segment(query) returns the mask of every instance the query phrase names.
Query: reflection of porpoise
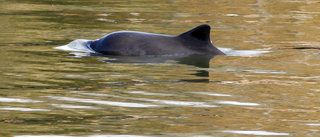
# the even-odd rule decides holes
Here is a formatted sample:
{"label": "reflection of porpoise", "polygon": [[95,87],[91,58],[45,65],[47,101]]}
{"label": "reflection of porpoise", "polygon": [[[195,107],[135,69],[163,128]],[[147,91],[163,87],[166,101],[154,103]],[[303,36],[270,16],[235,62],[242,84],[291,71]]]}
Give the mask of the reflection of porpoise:
{"label": "reflection of porpoise", "polygon": [[177,36],[172,36],[141,32],[129,31],[121,31],[112,33],[101,38],[96,40],[92,41],[90,47],[97,52],[107,55],[135,56],[154,56],[169,55],[192,54],[199,54],[222,55],[226,55],[218,49],[211,43],[210,36],[210,25],[201,25],[197,27],[184,33]]}

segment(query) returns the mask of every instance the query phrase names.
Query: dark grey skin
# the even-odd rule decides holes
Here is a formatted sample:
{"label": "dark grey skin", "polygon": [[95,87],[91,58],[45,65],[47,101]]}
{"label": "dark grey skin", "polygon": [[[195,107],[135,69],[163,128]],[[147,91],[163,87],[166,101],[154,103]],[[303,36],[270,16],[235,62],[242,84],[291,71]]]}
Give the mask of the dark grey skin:
{"label": "dark grey skin", "polygon": [[184,33],[177,36],[172,36],[141,32],[129,31],[123,31],[115,32],[105,36],[100,39],[95,40],[91,42],[90,47],[95,51],[107,55],[132,56],[155,56],[172,55],[195,54],[226,55],[218,49],[211,43],[210,36],[210,29],[211,29],[209,25],[201,25],[197,27]]}

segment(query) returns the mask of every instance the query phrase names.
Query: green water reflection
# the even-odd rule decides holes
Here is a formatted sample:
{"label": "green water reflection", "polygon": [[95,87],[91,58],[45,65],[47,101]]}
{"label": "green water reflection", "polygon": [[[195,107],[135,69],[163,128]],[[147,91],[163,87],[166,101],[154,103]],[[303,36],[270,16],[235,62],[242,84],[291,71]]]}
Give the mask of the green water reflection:
{"label": "green water reflection", "polygon": [[[89,1],[79,0],[0,0],[0,127],[0,136],[37,135],[54,135],[77,136],[104,135],[184,136],[195,136],[199,135],[216,136],[266,135],[319,136],[319,90],[320,73],[319,69],[320,3],[316,0],[274,0],[270,1],[260,0],[255,1],[249,0],[238,1],[224,0],[220,1],[210,0],[157,0],[153,1],[139,0],[93,0]],[[208,24],[212,26],[211,38],[215,46],[240,50],[267,50],[272,52],[255,56],[218,56],[211,60],[209,68],[202,68],[191,65],[172,63],[137,64],[133,63],[105,63],[106,58],[95,56],[79,57],[74,53],[53,49],[77,39],[97,39],[111,32],[123,30],[132,30],[175,35],[201,24]],[[207,79],[205,82],[189,81]]]}

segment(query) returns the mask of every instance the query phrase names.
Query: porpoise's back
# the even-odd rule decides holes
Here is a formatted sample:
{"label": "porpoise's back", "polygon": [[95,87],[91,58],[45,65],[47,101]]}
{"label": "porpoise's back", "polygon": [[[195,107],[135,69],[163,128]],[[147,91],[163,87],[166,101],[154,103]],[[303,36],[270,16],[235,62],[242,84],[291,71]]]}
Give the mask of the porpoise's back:
{"label": "porpoise's back", "polygon": [[94,41],[90,45],[92,49],[103,54],[110,55],[133,56],[151,56],[167,55],[184,54],[206,54],[223,55],[225,54],[218,49],[211,43],[210,36],[210,26],[206,25],[202,25],[195,28],[180,35],[176,36],[163,35],[150,33],[130,31],[121,31],[112,33]]}

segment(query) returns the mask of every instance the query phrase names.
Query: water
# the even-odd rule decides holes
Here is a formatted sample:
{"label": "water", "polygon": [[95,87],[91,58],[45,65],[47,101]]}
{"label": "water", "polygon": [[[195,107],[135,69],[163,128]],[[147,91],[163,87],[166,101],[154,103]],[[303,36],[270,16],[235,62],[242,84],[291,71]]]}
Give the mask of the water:
{"label": "water", "polygon": [[[288,0],[268,1],[260,0],[254,1],[244,0],[240,2],[228,0],[218,1],[198,1],[172,0],[150,1],[141,0],[131,1],[127,0],[101,1],[67,0],[63,1],[37,0],[30,1],[24,0],[0,0],[0,82],[0,136],[34,137],[41,136],[59,137],[66,136],[78,137],[83,136],[231,136],[319,136],[320,132],[319,109],[320,76],[319,65],[319,37],[320,21],[319,2],[315,0]],[[211,38],[214,44],[228,54],[228,56],[216,56],[209,61],[207,57],[199,58],[191,56],[160,58],[132,58],[101,56],[81,50],[64,51],[56,48],[77,39],[96,39],[114,31],[127,30],[174,35],[178,35],[200,24],[208,24],[212,26]]]}

